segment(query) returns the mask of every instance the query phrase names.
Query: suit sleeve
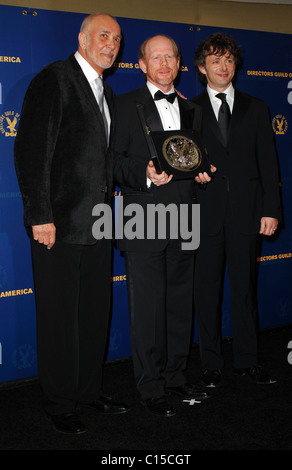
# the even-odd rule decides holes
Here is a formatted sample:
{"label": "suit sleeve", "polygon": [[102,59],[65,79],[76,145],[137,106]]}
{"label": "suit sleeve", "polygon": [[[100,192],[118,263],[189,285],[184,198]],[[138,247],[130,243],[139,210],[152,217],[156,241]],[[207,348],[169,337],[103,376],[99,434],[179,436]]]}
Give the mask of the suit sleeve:
{"label": "suit sleeve", "polygon": [[269,113],[268,106],[263,101],[259,121],[259,126],[257,136],[257,159],[263,193],[263,200],[262,217],[272,217],[281,220],[281,207],[279,186],[280,184],[278,162],[274,138]]}
{"label": "suit sleeve", "polygon": [[31,82],[24,98],[18,130],[15,142],[14,151],[15,167],[24,206],[24,225],[29,226],[54,222],[50,198],[50,175],[54,151],[58,136],[62,112],[61,105],[60,91],[57,80],[53,72],[48,69],[43,69]]}

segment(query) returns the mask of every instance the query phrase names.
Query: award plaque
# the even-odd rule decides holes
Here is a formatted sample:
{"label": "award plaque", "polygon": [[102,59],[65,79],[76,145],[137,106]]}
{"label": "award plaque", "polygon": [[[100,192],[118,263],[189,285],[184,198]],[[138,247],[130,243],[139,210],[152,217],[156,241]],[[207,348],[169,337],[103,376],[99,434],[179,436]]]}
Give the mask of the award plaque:
{"label": "award plaque", "polygon": [[150,132],[149,135],[153,142],[153,147],[155,151],[152,152],[152,160],[158,173],[165,171],[168,175],[172,174],[174,179],[190,179],[195,177],[201,172],[205,172],[210,173],[210,163],[208,162],[207,153],[200,140],[199,135],[196,131],[190,130],[176,130],[173,131]]}

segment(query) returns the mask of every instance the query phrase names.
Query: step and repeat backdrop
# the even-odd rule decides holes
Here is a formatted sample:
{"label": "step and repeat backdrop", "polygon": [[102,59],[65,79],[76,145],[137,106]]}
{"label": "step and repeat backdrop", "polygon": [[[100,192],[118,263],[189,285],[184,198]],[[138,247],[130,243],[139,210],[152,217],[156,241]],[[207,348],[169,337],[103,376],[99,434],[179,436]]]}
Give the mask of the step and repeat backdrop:
{"label": "step and repeat backdrop", "polygon": [[[22,201],[14,169],[13,148],[25,92],[32,78],[47,64],[53,61],[66,58],[77,49],[77,38],[81,22],[86,15],[81,14],[0,6],[0,27],[1,35],[0,58],[0,382],[22,379],[37,375],[37,366],[34,289],[30,256],[29,241],[23,226]],[[124,38],[121,54],[105,78],[117,95],[141,86],[145,81],[139,68],[137,55],[140,44],[148,37],[161,33],[171,36],[177,41],[182,53],[182,64],[176,88],[190,99],[202,91],[193,66],[193,58],[196,47],[205,37],[217,31],[230,32],[242,47],[244,66],[238,75],[237,86],[244,91],[266,100],[270,108],[271,118],[279,159],[284,217],[284,223],[280,232],[274,239],[263,240],[261,256],[258,260],[259,270],[258,288],[259,325],[262,329],[284,325],[292,322],[292,291],[291,287],[292,247],[292,35],[182,24],[121,18],[117,18],[122,28]],[[131,356],[128,315],[126,280],[124,261],[119,251],[114,248],[114,262],[111,282],[113,294],[112,317],[107,358],[111,360]],[[226,276],[222,312],[222,336],[232,337],[232,327],[228,276]],[[194,325],[194,343],[199,339]],[[119,188],[115,188],[114,197],[119,194]]]}

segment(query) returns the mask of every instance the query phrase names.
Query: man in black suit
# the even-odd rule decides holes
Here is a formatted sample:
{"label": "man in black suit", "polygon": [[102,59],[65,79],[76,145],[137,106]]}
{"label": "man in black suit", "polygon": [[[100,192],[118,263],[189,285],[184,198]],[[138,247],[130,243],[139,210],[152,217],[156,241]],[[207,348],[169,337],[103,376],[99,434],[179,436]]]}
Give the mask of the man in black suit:
{"label": "man in black suit", "polygon": [[[144,117],[146,126],[151,132],[178,129],[200,129],[201,111],[199,107],[175,95],[173,84],[179,69],[180,57],[177,45],[172,39],[160,34],[145,41],[140,48],[139,61],[140,67],[146,77],[147,83],[139,89],[117,97],[116,104],[116,150],[114,162],[114,176],[117,183],[122,189],[124,213],[130,213],[134,206],[142,209],[145,219],[138,221],[136,237],[119,235],[118,246],[125,254],[129,304],[133,363],[138,392],[147,410],[155,414],[168,417],[174,415],[175,411],[168,399],[168,394],[176,395],[183,399],[195,399],[200,400],[207,396],[202,390],[186,382],[185,371],[192,333],[193,309],[193,275],[194,249],[183,251],[180,238],[172,239],[168,231],[161,239],[157,235],[147,238],[147,232],[140,233],[141,227],[147,224],[147,208],[160,204],[165,208],[172,204],[179,208],[181,204],[191,205],[196,202],[196,184],[194,180],[175,180],[172,175],[165,172],[157,173],[150,154],[139,113],[140,108]],[[173,96],[173,102],[169,102],[164,94],[159,101],[156,94],[159,91]],[[201,183],[211,180],[207,173],[202,173],[197,178]],[[125,230],[129,219],[124,219]]]}
{"label": "man in black suit", "polygon": [[[92,210],[97,203],[109,203],[112,184],[112,140],[113,92],[107,84],[102,82],[102,72],[111,66],[119,50],[121,38],[120,28],[115,19],[106,14],[96,14],[86,18],[80,27],[78,51],[64,61],[58,61],[45,67],[31,82],[24,100],[18,132],[15,143],[15,165],[24,204],[24,223],[30,236],[37,312],[37,334],[39,377],[44,393],[44,405],[47,414],[58,431],[69,433],[80,433],[87,430],[76,412],[77,406],[87,406],[99,413],[113,414],[127,411],[127,407],[101,395],[102,367],[107,339],[110,305],[111,241],[104,239],[97,242],[92,233]],[[97,103],[101,96],[103,107]]]}
{"label": "man in black suit", "polygon": [[191,101],[203,107],[203,138],[210,159],[217,169],[216,175],[208,186],[200,191],[198,196],[201,213],[201,232],[199,253],[196,259],[195,282],[195,300],[203,374],[201,383],[208,387],[215,387],[220,381],[224,363],[221,351],[221,300],[226,258],[231,290],[231,306],[234,330],[233,335],[233,348],[234,372],[242,376],[250,376],[256,383],[273,384],[274,380],[258,365],[256,278],[258,249],[261,235],[271,236],[275,233],[281,216],[277,159],[267,105],[263,101],[241,92],[232,85],[237,66],[241,63],[240,50],[232,36],[218,33],[206,38],[198,47],[195,56],[195,63],[200,79],[207,85],[207,89]]}

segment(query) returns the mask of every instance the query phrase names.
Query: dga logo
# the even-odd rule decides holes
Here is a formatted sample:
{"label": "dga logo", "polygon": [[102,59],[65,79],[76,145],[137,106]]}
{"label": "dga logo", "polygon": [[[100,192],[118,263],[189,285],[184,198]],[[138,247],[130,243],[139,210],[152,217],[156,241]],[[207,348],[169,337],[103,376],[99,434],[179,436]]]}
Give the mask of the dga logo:
{"label": "dga logo", "polygon": [[36,355],[35,351],[32,347],[32,346],[26,344],[18,347],[15,351],[13,355],[13,362],[15,367],[20,370],[21,369],[25,369],[30,368],[34,365],[36,357]]}
{"label": "dga logo", "polygon": [[279,114],[275,116],[272,122],[273,129],[276,135],[283,135],[286,133],[288,126],[287,120],[286,120],[285,116]]}
{"label": "dga logo", "polygon": [[20,115],[19,113],[15,113],[14,111],[5,111],[0,117],[0,130],[5,137],[15,137],[17,133],[16,128]]}

